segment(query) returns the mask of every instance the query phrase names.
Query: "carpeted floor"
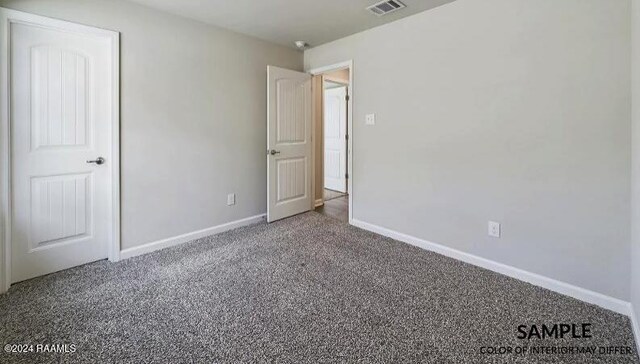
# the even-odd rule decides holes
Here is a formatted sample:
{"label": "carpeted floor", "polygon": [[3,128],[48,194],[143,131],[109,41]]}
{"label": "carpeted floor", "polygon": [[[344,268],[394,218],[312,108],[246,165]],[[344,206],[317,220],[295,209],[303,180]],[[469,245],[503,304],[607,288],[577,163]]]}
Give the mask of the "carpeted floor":
{"label": "carpeted floor", "polygon": [[[7,294],[0,296],[0,344],[76,344],[75,354],[0,354],[0,363],[78,362],[97,363],[239,363],[248,362],[291,363],[502,363],[549,362],[578,363],[639,363],[634,347],[634,355],[546,354],[481,354],[482,346],[579,347],[634,346],[630,323],[626,317],[516,280],[352,227],[339,221],[312,212],[269,225],[255,225],[117,263],[99,262],[16,284]],[[521,340],[516,337],[518,324],[591,323],[592,339]]]}

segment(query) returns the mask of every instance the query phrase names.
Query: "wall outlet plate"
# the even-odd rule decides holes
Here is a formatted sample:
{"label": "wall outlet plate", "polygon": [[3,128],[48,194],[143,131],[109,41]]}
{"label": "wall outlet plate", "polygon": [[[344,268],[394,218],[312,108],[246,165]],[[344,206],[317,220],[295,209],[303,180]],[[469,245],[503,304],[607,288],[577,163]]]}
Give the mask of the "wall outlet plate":
{"label": "wall outlet plate", "polygon": [[235,194],[233,193],[229,194],[228,193],[227,200],[227,204],[228,206],[235,205],[236,201],[235,200]]}
{"label": "wall outlet plate", "polygon": [[492,221],[488,221],[488,235],[491,237],[500,238],[501,234],[501,228],[500,223]]}
{"label": "wall outlet plate", "polygon": [[366,125],[375,125],[375,114],[367,114],[365,118],[365,121]]}

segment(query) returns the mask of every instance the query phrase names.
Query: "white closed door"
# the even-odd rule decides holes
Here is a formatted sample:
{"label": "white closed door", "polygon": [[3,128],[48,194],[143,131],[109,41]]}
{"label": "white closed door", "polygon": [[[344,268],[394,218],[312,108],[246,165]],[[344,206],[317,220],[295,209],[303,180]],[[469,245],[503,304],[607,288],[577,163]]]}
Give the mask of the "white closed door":
{"label": "white closed door", "polygon": [[311,76],[307,74],[271,66],[267,68],[268,75],[267,146],[267,219],[270,222],[311,210],[311,155],[312,149],[311,134]]}
{"label": "white closed door", "polygon": [[[13,22],[10,31],[10,42],[11,160],[11,281],[16,282],[105,258],[107,257],[112,217],[110,202],[112,193],[110,164],[112,128],[112,48],[107,38],[28,23]],[[103,162],[92,162],[101,158]]]}
{"label": "white closed door", "polygon": [[347,87],[345,86],[325,90],[324,105],[324,187],[331,190],[342,192],[347,192],[347,151],[346,147],[347,143]]}

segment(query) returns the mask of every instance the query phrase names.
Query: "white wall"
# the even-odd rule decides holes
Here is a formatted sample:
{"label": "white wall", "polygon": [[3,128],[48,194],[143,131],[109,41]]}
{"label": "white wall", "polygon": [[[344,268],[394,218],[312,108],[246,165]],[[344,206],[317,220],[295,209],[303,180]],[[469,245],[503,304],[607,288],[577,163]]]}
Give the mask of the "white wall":
{"label": "white wall", "polygon": [[[632,218],[631,222],[632,232],[632,241],[631,264],[632,268],[631,277],[631,299],[632,307],[635,313],[636,320],[640,320],[640,0],[633,0],[632,13],[632,96],[632,172]],[[636,339],[640,349],[640,322],[635,321]]]}
{"label": "white wall", "polygon": [[[460,0],[305,52],[305,68],[310,69],[352,59],[354,63],[354,156],[354,218],[628,301],[630,297],[629,225],[630,207],[630,0]],[[501,221],[504,236],[500,239],[487,238],[487,220]],[[376,113],[376,126],[363,125],[367,113]]]}
{"label": "white wall", "polygon": [[[80,0],[1,0],[0,6],[114,30],[121,32],[121,136],[122,178],[122,246],[127,248],[263,213],[266,209],[266,65],[270,64],[293,69],[302,69],[302,56],[300,52],[200,23],[122,1]],[[237,206],[226,207],[226,195],[231,192],[237,193]]]}

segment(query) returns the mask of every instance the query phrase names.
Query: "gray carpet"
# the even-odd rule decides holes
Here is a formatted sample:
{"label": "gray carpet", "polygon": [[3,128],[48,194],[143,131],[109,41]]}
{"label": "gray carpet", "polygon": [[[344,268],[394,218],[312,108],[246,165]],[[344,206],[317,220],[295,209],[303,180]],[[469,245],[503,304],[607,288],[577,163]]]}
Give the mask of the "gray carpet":
{"label": "gray carpet", "polygon": [[[632,355],[545,354],[531,355],[481,355],[481,346],[545,346],[549,347],[602,346],[634,346],[630,323],[626,317],[570,298],[353,227],[315,213],[308,213],[270,225],[258,224],[118,263],[98,262],[17,284],[0,297],[0,343],[34,343],[76,344],[77,352],[68,354],[0,354],[1,363],[78,362],[103,363],[239,363],[248,362],[291,363],[484,363],[524,362],[603,363],[639,363],[634,347]],[[534,340],[527,342],[516,338],[518,324],[526,324],[591,322],[593,339]]]}

